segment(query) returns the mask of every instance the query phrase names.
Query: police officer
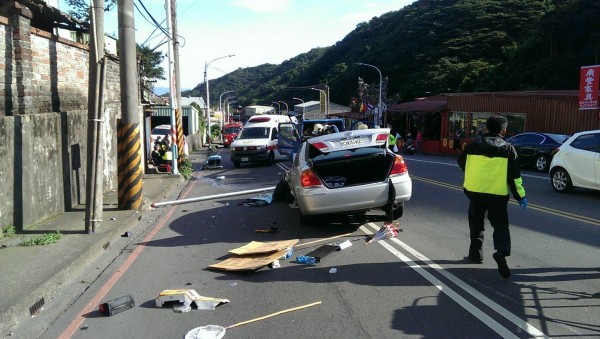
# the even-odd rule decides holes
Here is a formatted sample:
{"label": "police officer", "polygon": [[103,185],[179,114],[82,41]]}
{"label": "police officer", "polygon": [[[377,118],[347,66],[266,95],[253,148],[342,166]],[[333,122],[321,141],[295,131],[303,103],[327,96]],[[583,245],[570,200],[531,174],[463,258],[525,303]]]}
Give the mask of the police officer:
{"label": "police officer", "polygon": [[510,272],[505,258],[511,254],[511,244],[507,206],[510,192],[524,210],[527,206],[527,201],[521,177],[517,155],[514,147],[503,139],[508,123],[507,119],[498,115],[491,115],[486,122],[487,133],[465,147],[464,152],[459,155],[458,162],[459,167],[465,172],[463,189],[470,202],[468,213],[468,217],[470,232],[470,245],[468,259],[474,263],[483,263],[484,220],[486,211],[491,225],[494,229],[493,240],[495,252],[493,257],[497,264],[500,275],[505,278],[510,277]]}

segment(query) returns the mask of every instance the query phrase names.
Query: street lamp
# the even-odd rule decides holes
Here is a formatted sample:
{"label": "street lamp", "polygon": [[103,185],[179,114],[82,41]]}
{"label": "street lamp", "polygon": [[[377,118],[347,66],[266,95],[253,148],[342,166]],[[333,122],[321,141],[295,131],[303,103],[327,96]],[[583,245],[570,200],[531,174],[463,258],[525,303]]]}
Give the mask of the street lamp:
{"label": "street lamp", "polygon": [[222,109],[222,100],[221,100],[223,95],[227,93],[232,93],[236,91],[226,91],[221,94],[219,98],[219,112],[221,113],[220,126],[220,130],[224,129],[223,128],[224,122],[225,124],[224,117],[224,113]]}
{"label": "street lamp", "polygon": [[304,103],[304,100],[300,98],[294,97],[291,99],[301,101],[301,103]]}
{"label": "street lamp", "polygon": [[231,102],[226,102],[230,99],[234,99],[237,97],[235,96],[231,96],[229,97],[228,97],[223,100],[223,104],[226,104],[227,110],[227,121],[229,121],[229,104],[233,102],[236,102],[236,100],[232,100]]}
{"label": "street lamp", "polygon": [[278,106],[279,113],[281,111],[281,107],[279,103],[280,102],[271,102],[271,104],[277,104]]}
{"label": "street lamp", "polygon": [[287,103],[282,101],[278,101],[279,103],[283,103],[285,105],[286,109],[286,115],[289,111],[289,107]]}
{"label": "street lamp", "polygon": [[207,124],[207,131],[206,135],[208,138],[208,142],[209,148],[211,147],[210,130],[210,111],[209,88],[209,83],[207,74],[208,66],[213,62],[220,59],[236,56],[234,55],[228,55],[220,57],[219,57],[212,60],[206,63],[205,64],[204,74],[204,78],[206,86],[206,109],[205,116]]}
{"label": "street lamp", "polygon": [[377,123],[380,124],[381,122],[379,121],[381,117],[382,111],[382,74],[380,70],[376,66],[364,63],[357,63],[355,64],[363,66],[368,66],[374,68],[378,71],[380,79],[379,86],[379,92],[378,111],[378,116]]}

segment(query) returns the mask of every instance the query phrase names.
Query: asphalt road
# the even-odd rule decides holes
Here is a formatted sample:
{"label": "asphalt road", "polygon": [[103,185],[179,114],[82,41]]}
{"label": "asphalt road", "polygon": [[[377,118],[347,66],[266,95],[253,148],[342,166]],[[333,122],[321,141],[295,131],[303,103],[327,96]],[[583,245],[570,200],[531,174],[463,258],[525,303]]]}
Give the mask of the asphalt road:
{"label": "asphalt road", "polygon": [[[462,175],[453,158],[414,155],[406,158],[413,181],[413,198],[405,205],[405,215],[399,220],[403,232],[395,239],[364,245],[364,237],[381,227],[381,222],[354,223],[344,220],[323,220],[311,226],[301,226],[296,210],[281,202],[259,207],[245,207],[238,204],[253,195],[233,197],[166,207],[156,210],[156,220],[131,229],[136,236],[125,248],[84,271],[77,286],[67,287],[65,295],[74,299],[65,310],[55,310],[42,337],[109,338],[180,338],[193,328],[210,324],[226,326],[319,301],[318,305],[226,330],[226,338],[457,338],[600,337],[600,208],[600,192],[577,190],[567,195],[554,193],[546,175],[523,169],[529,207],[525,212],[515,202],[509,206],[513,251],[508,261],[513,276],[508,280],[501,278],[491,257],[493,251],[491,226],[486,233],[484,264],[469,264],[465,259],[468,250],[467,201],[461,189]],[[342,251],[332,253],[315,266],[297,264],[289,260],[281,262],[281,267],[241,273],[207,270],[207,266],[227,257],[227,251],[253,241],[296,239],[306,242],[348,234],[354,245]],[[180,199],[274,186],[289,163],[281,162],[272,167],[246,165],[234,170],[226,149],[222,149],[225,171],[199,172],[181,193]],[[154,300],[163,289],[193,288],[201,295],[229,299],[230,303],[222,305],[211,311],[194,309],[187,313],[176,313],[170,307],[156,308]],[[112,317],[101,316],[97,310],[100,302],[128,294],[134,295],[136,307]],[[255,229],[266,229],[277,225],[278,233],[256,233]],[[297,250],[293,257],[304,254],[318,246]]]}

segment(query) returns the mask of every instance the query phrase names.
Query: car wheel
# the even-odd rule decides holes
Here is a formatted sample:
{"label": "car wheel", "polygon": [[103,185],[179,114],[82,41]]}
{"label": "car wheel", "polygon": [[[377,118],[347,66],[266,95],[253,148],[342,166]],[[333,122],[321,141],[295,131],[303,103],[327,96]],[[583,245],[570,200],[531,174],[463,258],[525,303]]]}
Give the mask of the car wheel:
{"label": "car wheel", "polygon": [[239,161],[234,161],[233,163],[235,168],[239,168],[241,165]]}
{"label": "car wheel", "polygon": [[552,170],[551,176],[551,180],[552,186],[554,190],[560,193],[566,193],[572,191],[573,187],[571,179],[567,172],[562,168],[557,168]]}
{"label": "car wheel", "polygon": [[282,179],[283,180],[280,180],[276,186],[272,197],[274,202],[282,202],[288,200],[289,189],[288,185],[286,181]]}
{"label": "car wheel", "polygon": [[547,172],[549,164],[549,159],[544,155],[538,155],[535,160],[535,167],[538,171],[543,172]]}
{"label": "car wheel", "polygon": [[393,207],[392,214],[393,220],[401,218],[403,214],[404,207],[403,203],[395,203]]}
{"label": "car wheel", "polygon": [[274,152],[270,152],[268,155],[266,164],[269,166],[273,165],[275,162],[275,157]]}

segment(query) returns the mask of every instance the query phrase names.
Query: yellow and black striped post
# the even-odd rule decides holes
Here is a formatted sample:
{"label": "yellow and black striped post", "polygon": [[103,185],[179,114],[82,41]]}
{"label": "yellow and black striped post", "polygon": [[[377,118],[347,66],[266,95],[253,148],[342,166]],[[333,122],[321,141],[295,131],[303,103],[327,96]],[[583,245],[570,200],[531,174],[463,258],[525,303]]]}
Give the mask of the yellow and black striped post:
{"label": "yellow and black striped post", "polygon": [[134,124],[122,123],[120,120],[117,125],[118,151],[118,202],[119,208],[132,210],[141,208],[142,203],[142,160],[140,136],[140,131],[138,122]]}
{"label": "yellow and black striped post", "polygon": [[178,153],[178,165],[181,165],[184,155],[184,139],[182,121],[182,113],[181,108],[177,108],[175,111],[176,127],[176,137]]}

